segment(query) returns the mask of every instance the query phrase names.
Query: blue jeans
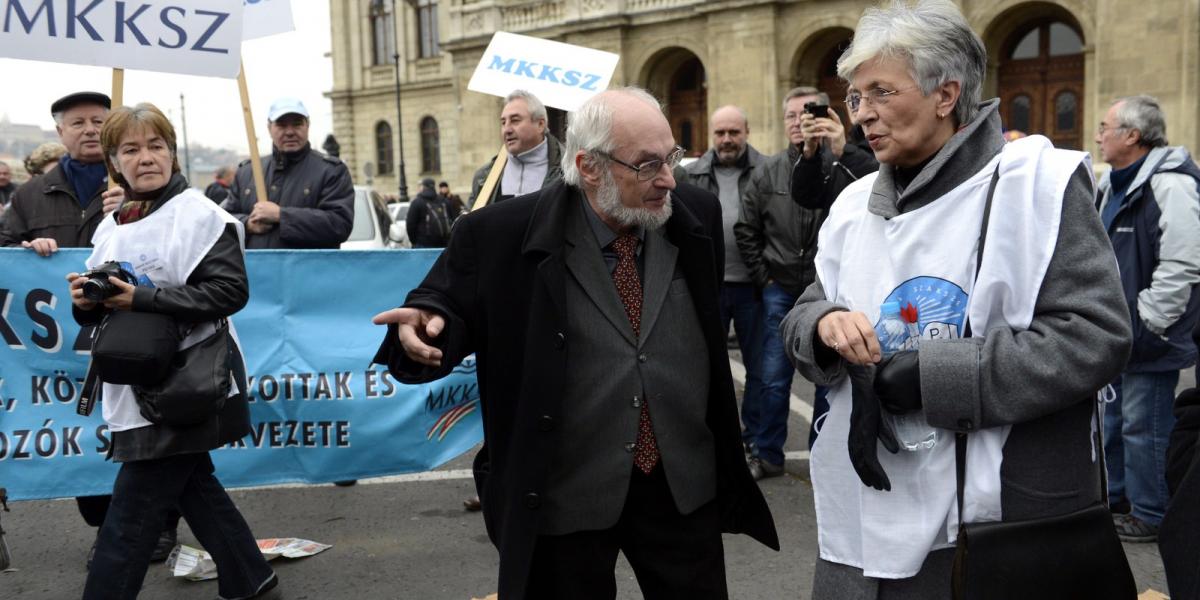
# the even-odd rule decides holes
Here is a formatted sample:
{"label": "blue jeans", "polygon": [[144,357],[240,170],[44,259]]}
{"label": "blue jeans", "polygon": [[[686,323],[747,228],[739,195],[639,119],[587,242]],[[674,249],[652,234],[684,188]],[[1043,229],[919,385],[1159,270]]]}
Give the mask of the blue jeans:
{"label": "blue jeans", "polygon": [[761,391],[763,383],[758,355],[762,344],[761,311],[762,304],[759,298],[755,285],[751,283],[726,283],[721,287],[720,306],[721,323],[727,338],[731,322],[734,328],[746,373],[742,406],[743,440],[747,445],[753,444],[753,440],[749,432],[757,421],[757,398]]}
{"label": "blue jeans", "polygon": [[135,599],[139,593],[167,511],[176,505],[201,545],[211,554],[218,569],[218,592],[222,599],[248,598],[257,593],[275,574],[264,558],[247,524],[213,473],[214,468],[208,453],[190,453],[155,459],[123,463],[117,477],[108,513],[98,535],[96,551],[86,582],[83,599]]}
{"label": "blue jeans", "polygon": [[1104,446],[1107,465],[1110,502],[1115,503],[1127,498],[1131,505],[1133,516],[1156,527],[1163,518],[1168,498],[1165,478],[1167,445],[1175,420],[1172,410],[1179,371],[1148,373],[1124,373],[1118,383],[1113,383],[1117,391],[1115,400],[1105,405]]}
{"label": "blue jeans", "polygon": [[[757,406],[751,406],[751,412],[755,418],[753,423],[745,423],[753,442],[752,454],[771,464],[780,465],[784,463],[783,447],[787,437],[790,392],[794,369],[786,355],[780,330],[781,321],[794,305],[797,298],[775,283],[770,283],[762,291],[763,320],[762,343],[759,357],[763,386],[757,400]],[[743,414],[752,401],[744,399]]]}

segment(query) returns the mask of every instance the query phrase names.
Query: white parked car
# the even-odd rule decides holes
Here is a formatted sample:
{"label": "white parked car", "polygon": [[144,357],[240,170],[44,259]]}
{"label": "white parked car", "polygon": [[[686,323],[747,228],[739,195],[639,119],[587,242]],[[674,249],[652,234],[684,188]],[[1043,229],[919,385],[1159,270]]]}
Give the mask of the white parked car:
{"label": "white parked car", "polygon": [[348,239],[340,245],[340,249],[378,249],[400,247],[407,247],[407,239],[394,240],[390,237],[394,231],[392,218],[382,197],[372,189],[366,186],[355,186],[355,213],[352,231]]}
{"label": "white parked car", "polygon": [[410,202],[394,202],[387,205],[387,209],[391,219],[391,225],[389,235],[391,241],[394,245],[390,247],[411,248],[411,244],[407,234],[406,221],[407,214],[410,206]]}

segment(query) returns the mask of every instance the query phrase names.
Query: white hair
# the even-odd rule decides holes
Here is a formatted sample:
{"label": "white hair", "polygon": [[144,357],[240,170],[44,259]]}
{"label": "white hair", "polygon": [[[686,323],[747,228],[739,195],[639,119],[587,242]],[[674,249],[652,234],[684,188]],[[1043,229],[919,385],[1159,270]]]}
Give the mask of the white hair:
{"label": "white hair", "polygon": [[548,113],[543,103],[533,94],[525,90],[518,89],[510,93],[505,99],[505,105],[519,99],[526,103],[530,116],[531,120],[536,121],[540,120],[544,121],[548,121]]}
{"label": "white hair", "polygon": [[601,167],[609,162],[604,155],[612,152],[616,146],[612,138],[614,107],[609,103],[610,94],[622,94],[634,97],[645,102],[661,112],[662,108],[657,99],[646,90],[636,87],[625,87],[613,89],[590,98],[568,116],[568,126],[561,164],[564,182],[579,187],[581,183],[581,177],[575,162],[576,154],[581,151],[586,153],[585,160]]}
{"label": "white hair", "polygon": [[1145,94],[1120,98],[1114,101],[1114,105],[1120,104],[1116,111],[1119,128],[1139,130],[1140,136],[1139,144],[1144,147],[1153,148],[1167,145],[1165,117],[1157,99]]}
{"label": "white hair", "polygon": [[980,37],[971,29],[958,7],[949,0],[889,0],[884,4],[866,10],[858,23],[852,42],[837,62],[838,75],[849,82],[861,65],[877,57],[899,58],[907,61],[910,74],[926,97],[939,86],[949,81],[959,81],[961,93],[953,112],[959,126],[968,123],[975,116],[981,96],[982,84],[986,68],[986,50]]}

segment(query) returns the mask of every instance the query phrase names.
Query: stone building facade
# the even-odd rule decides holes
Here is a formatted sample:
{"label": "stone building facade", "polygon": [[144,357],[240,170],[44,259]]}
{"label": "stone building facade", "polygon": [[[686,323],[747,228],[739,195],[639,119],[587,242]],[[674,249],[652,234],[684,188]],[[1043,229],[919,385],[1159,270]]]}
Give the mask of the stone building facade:
{"label": "stone building facade", "polygon": [[[360,183],[371,173],[376,187],[387,194],[397,189],[395,32],[399,30],[403,155],[410,196],[420,178],[446,179],[465,199],[472,173],[500,148],[498,120],[502,99],[469,91],[466,86],[494,31],[501,30],[591,47],[621,55],[612,85],[640,85],[653,91],[665,104],[677,141],[696,156],[708,147],[707,114],[719,105],[738,104],[750,115],[751,143],[766,153],[780,150],[784,143],[781,99],[794,85],[814,85],[829,92],[837,106],[846,89],[833,70],[868,0],[471,0],[330,0],[334,81],[331,93],[335,132],[342,145],[342,154]],[[1200,149],[1200,0],[959,0],[966,17],[988,46],[990,64],[983,97],[1000,97],[1006,127],[1047,135],[1059,146],[1095,151],[1094,131],[1112,98],[1144,92],[1158,97],[1167,113],[1169,142]],[[556,129],[561,128],[561,115],[551,115]]]}

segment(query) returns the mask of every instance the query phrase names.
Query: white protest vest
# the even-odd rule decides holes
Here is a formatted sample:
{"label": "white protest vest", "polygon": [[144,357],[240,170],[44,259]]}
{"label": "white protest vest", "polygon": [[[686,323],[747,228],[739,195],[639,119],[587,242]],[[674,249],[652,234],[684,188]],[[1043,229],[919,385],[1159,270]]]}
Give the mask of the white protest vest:
{"label": "white protest vest", "polygon": [[[118,261],[139,279],[139,286],[163,288],[182,286],[199,263],[215,244],[227,224],[236,224],[240,242],[244,249],[244,232],[240,223],[197,190],[189,189],[165,203],[149,215],[133,223],[118,225],[113,214],[102,220],[93,237],[93,252],[85,263],[89,269],[109,261]],[[140,415],[131,386],[104,383],[103,388],[103,415],[111,431],[123,431],[152,425]],[[215,331],[215,322],[196,325],[180,345],[180,349],[186,348],[206,338]],[[237,339],[231,322],[230,333]]]}
{"label": "white protest vest", "polygon": [[[1041,284],[1056,246],[1065,188],[1078,165],[1090,160],[1084,152],[1055,150],[1044,136],[1032,136],[1007,144],[1001,154],[956,188],[930,204],[887,220],[868,211],[868,202],[877,173],[860,179],[842,192],[820,232],[816,266],[828,300],[864,314],[877,324],[882,303],[893,300],[916,309],[922,345],[959,336],[968,313],[974,337],[983,337],[989,328],[1004,326],[1017,330],[1028,329]],[[830,410],[810,458],[822,559],[861,568],[868,577],[895,579],[915,576],[930,550],[952,546],[957,535],[954,433],[942,429],[936,446],[928,451],[890,453],[880,447],[877,455],[891,482],[892,491],[877,491],[862,484],[848,459],[847,440],[851,404],[849,379],[843,378],[829,391]],[[1010,426],[981,430],[969,436],[964,510],[966,522],[1001,520],[999,473],[1003,448]],[[998,163],[1000,167],[979,276],[975,278],[978,241],[987,192]]]}

